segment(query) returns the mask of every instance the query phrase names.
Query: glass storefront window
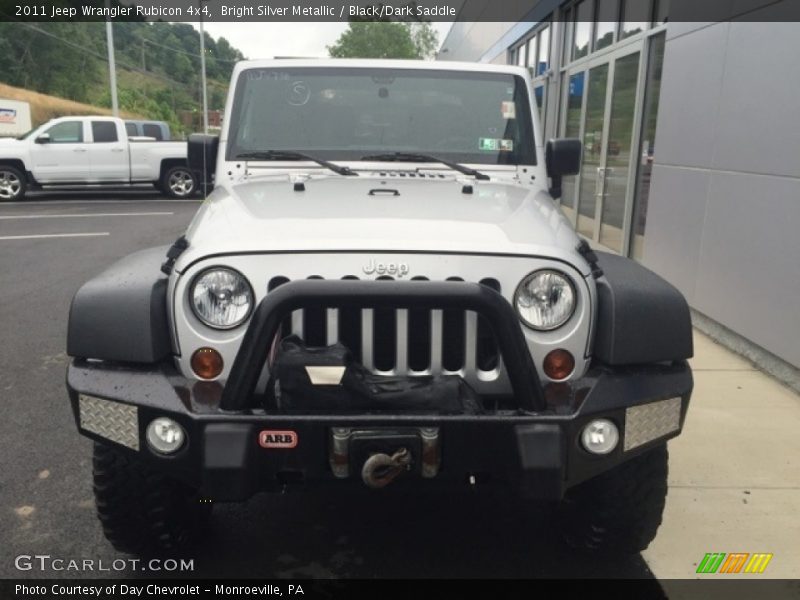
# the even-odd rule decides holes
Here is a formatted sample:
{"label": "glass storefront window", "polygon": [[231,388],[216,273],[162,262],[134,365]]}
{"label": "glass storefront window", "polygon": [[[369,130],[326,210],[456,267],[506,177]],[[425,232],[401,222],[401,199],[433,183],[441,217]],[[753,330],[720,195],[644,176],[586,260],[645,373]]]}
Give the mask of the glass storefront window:
{"label": "glass storefront window", "polygon": [[592,27],[591,3],[589,0],[585,0],[575,7],[575,16],[572,59],[576,60],[589,54],[590,39]]}
{"label": "glass storefront window", "polygon": [[[566,115],[563,137],[576,138],[580,136],[581,118],[583,103],[584,84],[586,75],[585,70],[570,76],[568,81]],[[576,181],[575,175],[562,178],[562,195],[561,202],[564,213],[574,221],[574,212]]]}
{"label": "glass storefront window", "polygon": [[637,260],[641,260],[643,256],[644,238],[651,176],[654,157],[657,118],[665,40],[665,34],[662,33],[650,39],[650,51],[647,68],[641,143],[638,155],[639,169],[634,200],[630,249],[630,255]]}
{"label": "glass storefront window", "polygon": [[562,62],[565,63],[569,62],[570,51],[571,47],[571,39],[574,29],[574,23],[572,20],[572,9],[567,9],[564,13],[563,21],[564,25],[564,33],[562,37],[562,45],[561,50]]}
{"label": "glass storefront window", "polygon": [[580,124],[582,108],[585,77],[585,72],[582,71],[571,76],[569,80],[567,115],[565,133],[565,137],[578,137],[580,130]]}
{"label": "glass storefront window", "polygon": [[544,74],[549,68],[549,59],[550,51],[549,53],[550,39],[550,29],[549,26],[543,28],[538,35],[539,40],[538,47],[538,59],[535,74],[538,76]]}
{"label": "glass storefront window", "polygon": [[[584,144],[582,172],[577,176],[563,178],[560,205],[579,233],[598,242],[610,250],[641,258],[654,145],[661,63],[664,47],[664,33],[650,29],[666,23],[671,0],[577,0],[559,13],[563,24],[556,27],[550,19],[539,23],[508,54],[510,63],[527,67],[533,78],[533,94],[543,130],[546,112],[559,117],[552,124],[551,134],[581,138]],[[553,91],[544,75],[553,67],[560,80],[558,98],[547,98]],[[560,56],[558,64],[550,63],[554,56]],[[591,61],[580,60],[592,55]]]}
{"label": "glass storefront window", "polygon": [[639,52],[617,59],[614,71],[608,140],[606,150],[606,167],[604,175],[604,191],[599,240],[601,244],[619,253],[623,252],[623,226],[629,175],[631,166],[631,144],[634,127],[634,115],[639,65]]}
{"label": "glass storefront window", "polygon": [[622,22],[620,30],[620,39],[624,39],[641,32],[645,31],[649,24],[651,19],[652,0],[623,0],[622,17]]}
{"label": "glass storefront window", "polygon": [[596,18],[594,42],[594,50],[599,50],[614,44],[614,34],[618,17],[618,0],[597,0]]}
{"label": "glass storefront window", "polygon": [[608,80],[609,64],[605,63],[591,69],[588,75],[588,84],[583,141],[583,159],[580,176],[579,202],[578,206],[577,229],[580,234],[591,239],[594,237],[595,215],[600,174],[599,170],[602,166],[602,147],[606,123],[604,118]]}
{"label": "glass storefront window", "polygon": [[527,61],[526,65],[532,77],[535,77],[535,69],[537,53],[537,37],[533,36],[527,43],[529,49],[528,52]]}

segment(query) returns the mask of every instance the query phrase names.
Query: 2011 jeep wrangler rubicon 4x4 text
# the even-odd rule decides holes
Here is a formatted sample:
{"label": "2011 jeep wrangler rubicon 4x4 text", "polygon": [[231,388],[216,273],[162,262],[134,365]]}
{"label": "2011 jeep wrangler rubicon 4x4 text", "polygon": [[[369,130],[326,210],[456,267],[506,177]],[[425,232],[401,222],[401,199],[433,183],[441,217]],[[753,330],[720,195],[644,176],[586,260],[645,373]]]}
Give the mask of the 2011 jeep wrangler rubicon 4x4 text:
{"label": "2011 jeep wrangler rubicon 4x4 text", "polygon": [[94,487],[99,515],[108,539],[120,550],[142,553],[179,549],[199,531],[210,507],[198,498],[240,502],[261,491],[280,491],[295,484],[332,490],[349,485],[408,490],[494,487],[557,502],[557,515],[567,541],[583,548],[637,553],[648,545],[659,527],[667,490],[667,440],[681,433],[691,393],[691,326],[688,305],[676,289],[634,261],[593,250],[579,238],[557,204],[562,178],[579,172],[582,144],[569,138],[542,142],[528,72],[518,67],[396,61],[276,60],[241,62],[235,69],[221,136],[192,136],[188,161],[210,193],[185,233],[170,247],[148,249],[126,257],[83,286],[72,301],[69,320],[67,388],[79,431],[94,440]]}

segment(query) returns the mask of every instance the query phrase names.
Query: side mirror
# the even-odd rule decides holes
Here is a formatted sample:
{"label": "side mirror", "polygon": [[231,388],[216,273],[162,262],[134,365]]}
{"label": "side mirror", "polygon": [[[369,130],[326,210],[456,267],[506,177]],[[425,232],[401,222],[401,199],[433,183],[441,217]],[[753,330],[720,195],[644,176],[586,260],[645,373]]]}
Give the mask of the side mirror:
{"label": "side mirror", "polygon": [[213,187],[213,181],[216,165],[219,143],[219,137],[215,135],[201,134],[191,134],[188,139],[187,146],[187,154],[189,167],[193,171],[203,187],[204,195],[207,195]]}
{"label": "side mirror", "polygon": [[550,193],[553,198],[561,198],[561,192],[562,176],[575,175],[580,172],[582,153],[582,142],[576,138],[561,138],[559,139],[552,139],[547,142],[545,153],[545,161],[547,173],[552,182]]}
{"label": "side mirror", "polygon": [[44,133],[40,135],[33,141],[38,144],[45,144],[50,143],[51,139],[50,134],[48,133]]}

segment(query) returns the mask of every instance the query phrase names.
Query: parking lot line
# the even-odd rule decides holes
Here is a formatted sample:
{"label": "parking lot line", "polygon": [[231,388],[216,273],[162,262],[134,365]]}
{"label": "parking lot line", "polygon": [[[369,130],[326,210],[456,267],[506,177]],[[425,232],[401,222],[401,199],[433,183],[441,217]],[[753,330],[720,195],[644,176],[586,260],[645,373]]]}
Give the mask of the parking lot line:
{"label": "parking lot line", "polygon": [[109,217],[124,216],[165,216],[174,215],[174,212],[137,212],[133,213],[98,213],[76,214],[37,215],[12,215],[0,216],[0,220],[29,219],[67,218]]}
{"label": "parking lot line", "polygon": [[7,240],[43,239],[44,238],[59,238],[82,237],[110,236],[110,232],[94,232],[92,233],[73,233],[51,234],[26,235],[8,236],[0,236],[0,241]]}

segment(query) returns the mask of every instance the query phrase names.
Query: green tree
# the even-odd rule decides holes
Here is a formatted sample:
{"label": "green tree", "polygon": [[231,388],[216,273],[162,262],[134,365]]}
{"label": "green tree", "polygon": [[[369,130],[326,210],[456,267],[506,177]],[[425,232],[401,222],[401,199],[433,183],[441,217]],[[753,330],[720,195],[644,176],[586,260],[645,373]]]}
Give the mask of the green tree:
{"label": "green tree", "polygon": [[379,58],[422,59],[431,57],[438,46],[438,35],[428,22],[403,23],[399,22],[386,22],[352,21],[333,45],[327,47],[330,56],[337,58]]}
{"label": "green tree", "polygon": [[172,57],[172,69],[173,75],[177,81],[184,82],[184,83],[193,81],[195,73],[195,69],[192,64],[192,61],[185,55],[179,54]]}
{"label": "green tree", "polygon": [[413,22],[405,24],[409,30],[410,35],[420,57],[427,59],[433,58],[439,46],[438,32],[433,28],[429,22]]}

